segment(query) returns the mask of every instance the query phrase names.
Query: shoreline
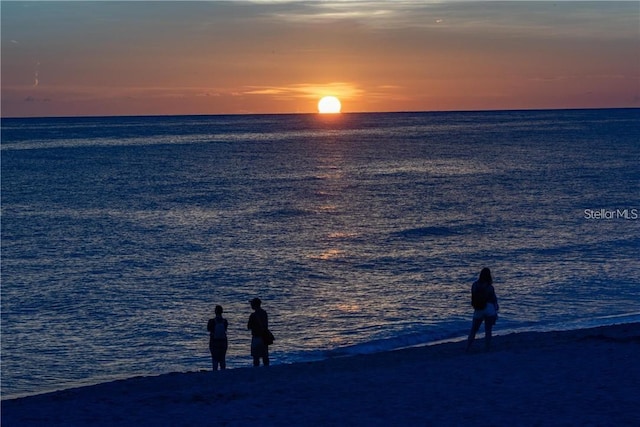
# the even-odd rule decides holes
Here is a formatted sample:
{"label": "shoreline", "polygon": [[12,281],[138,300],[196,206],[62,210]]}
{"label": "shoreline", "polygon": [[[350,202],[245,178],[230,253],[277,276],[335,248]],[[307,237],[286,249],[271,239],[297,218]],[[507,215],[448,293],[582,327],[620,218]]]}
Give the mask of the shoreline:
{"label": "shoreline", "polygon": [[207,424],[215,420],[216,424],[233,426],[259,422],[263,425],[385,425],[392,421],[397,425],[456,425],[565,425],[588,424],[631,425],[640,423],[640,395],[636,392],[640,379],[640,366],[637,362],[640,346],[640,322],[566,331],[513,333],[494,336],[492,352],[484,352],[482,329],[469,355],[464,353],[464,342],[454,342],[419,346],[384,352],[260,368],[236,368],[221,372],[201,371],[138,377],[25,397],[2,400],[2,426],[57,425],[118,425],[123,426]]}
{"label": "shoreline", "polygon": [[[493,337],[516,334],[576,331],[601,327],[636,323],[640,323],[640,312],[636,312],[611,316],[594,318],[591,322],[583,320],[549,324],[538,324],[527,327],[519,327],[494,330]],[[39,391],[25,392],[15,392],[8,395],[0,395],[0,401],[21,399],[103,384],[118,381],[124,381],[132,378],[147,377],[157,377],[167,375],[172,375],[184,373],[204,372],[208,370],[202,368],[193,370],[188,369],[163,372],[143,372],[127,374],[116,374],[99,378],[71,381],[58,387],[52,386]],[[355,350],[359,345],[327,352],[324,357],[317,357],[287,362],[272,361],[272,366],[314,363],[337,359],[372,355],[380,353],[385,353],[408,349],[441,345],[466,341],[467,336],[455,334],[444,338],[440,338],[429,341],[423,341],[386,348],[381,348],[371,351],[363,351]],[[228,370],[245,369],[251,369],[249,361],[245,365],[227,367]],[[484,326],[482,326],[476,337],[476,341],[484,337]]]}

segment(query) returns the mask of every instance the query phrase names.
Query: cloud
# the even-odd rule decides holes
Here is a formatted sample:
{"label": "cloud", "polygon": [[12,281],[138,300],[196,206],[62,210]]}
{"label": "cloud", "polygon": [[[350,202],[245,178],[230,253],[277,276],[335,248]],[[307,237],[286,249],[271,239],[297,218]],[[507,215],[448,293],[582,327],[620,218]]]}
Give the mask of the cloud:
{"label": "cloud", "polygon": [[286,88],[266,88],[258,89],[260,88],[256,89],[252,89],[244,92],[244,94],[249,95],[277,95],[289,92]]}
{"label": "cloud", "polygon": [[220,97],[221,95],[220,93],[216,92],[204,91],[206,92],[201,92],[196,94],[195,96],[198,97]]}
{"label": "cloud", "polygon": [[243,94],[248,95],[271,95],[280,96],[286,98],[318,98],[327,95],[334,95],[345,99],[354,98],[365,92],[354,84],[346,82],[332,82],[330,83],[304,83],[285,86],[253,86],[244,91]]}

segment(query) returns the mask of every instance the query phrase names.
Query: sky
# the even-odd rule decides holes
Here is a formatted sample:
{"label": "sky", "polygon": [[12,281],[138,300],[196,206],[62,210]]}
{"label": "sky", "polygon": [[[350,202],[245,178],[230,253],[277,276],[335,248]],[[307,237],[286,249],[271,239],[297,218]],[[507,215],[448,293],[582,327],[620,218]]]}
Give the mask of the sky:
{"label": "sky", "polygon": [[469,1],[239,1],[145,1],[1,2],[1,116],[8,117],[289,113],[315,113],[320,97],[331,94],[341,100],[344,112],[430,111],[640,107],[640,2],[577,1],[503,2]]}

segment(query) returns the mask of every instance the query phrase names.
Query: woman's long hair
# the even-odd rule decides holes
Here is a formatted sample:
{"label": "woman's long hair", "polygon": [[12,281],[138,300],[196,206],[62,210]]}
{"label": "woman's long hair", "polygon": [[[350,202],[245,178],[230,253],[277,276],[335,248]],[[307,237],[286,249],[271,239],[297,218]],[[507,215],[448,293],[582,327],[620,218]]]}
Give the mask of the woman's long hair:
{"label": "woman's long hair", "polygon": [[485,283],[491,285],[493,282],[491,274],[490,269],[485,267],[481,271],[479,277],[478,282]]}

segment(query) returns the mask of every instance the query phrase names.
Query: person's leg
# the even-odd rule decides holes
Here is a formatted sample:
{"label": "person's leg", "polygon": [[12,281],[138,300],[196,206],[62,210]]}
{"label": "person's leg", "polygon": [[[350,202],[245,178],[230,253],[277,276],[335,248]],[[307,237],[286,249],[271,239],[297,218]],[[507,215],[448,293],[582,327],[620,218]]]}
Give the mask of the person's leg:
{"label": "person's leg", "polygon": [[466,351],[469,351],[473,342],[475,338],[475,336],[479,329],[482,323],[483,319],[481,318],[474,318],[472,324],[471,330],[469,334],[467,342]]}
{"label": "person's leg", "polygon": [[485,348],[487,351],[490,350],[492,337],[492,329],[496,321],[496,317],[494,316],[490,316],[492,317],[487,317],[485,321]]}
{"label": "person's leg", "polygon": [[251,355],[253,359],[253,366],[257,368],[260,364],[260,360],[261,354],[259,346],[260,343],[258,342],[259,338],[255,337],[252,337],[251,346]]}
{"label": "person's leg", "polygon": [[213,371],[217,371],[219,366],[221,367],[223,362],[222,362],[224,358],[224,350],[222,346],[222,343],[218,342],[215,342],[211,350],[213,363]]}
{"label": "person's leg", "polygon": [[210,346],[210,350],[212,363],[212,367],[213,371],[217,370],[217,361],[215,356],[215,352],[214,348]]}
{"label": "person's leg", "polygon": [[221,370],[225,370],[226,368],[226,354],[228,347],[228,343],[225,342],[221,350],[220,361],[220,368]]}
{"label": "person's leg", "polygon": [[268,346],[264,346],[263,359],[263,365],[265,366],[269,366],[270,364],[268,349]]}

